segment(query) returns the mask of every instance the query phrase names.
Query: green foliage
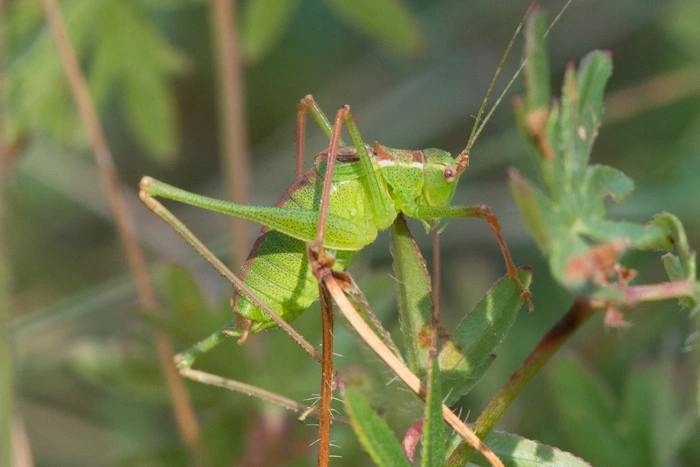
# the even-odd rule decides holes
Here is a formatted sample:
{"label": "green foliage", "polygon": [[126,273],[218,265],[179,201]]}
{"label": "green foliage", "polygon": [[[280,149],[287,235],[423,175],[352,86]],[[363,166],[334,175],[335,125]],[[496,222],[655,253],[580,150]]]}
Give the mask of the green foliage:
{"label": "green foliage", "polygon": [[383,467],[406,467],[410,466],[403,452],[400,444],[385,421],[377,415],[368,403],[356,392],[351,388],[346,388],[344,400],[346,411],[350,417],[353,427],[364,447],[378,466]]}
{"label": "green foliage", "polygon": [[242,4],[241,39],[243,52],[248,60],[253,61],[258,60],[268,53],[276,45],[288,28],[299,5],[299,0],[250,0]]}
{"label": "green foliage", "polygon": [[419,55],[423,53],[425,46],[418,22],[405,2],[401,0],[326,0],[327,5],[346,22],[395,51],[404,55]]}
{"label": "green foliage", "polygon": [[622,465],[651,466],[672,465],[683,447],[697,437],[698,423],[696,414],[683,410],[670,360],[665,356],[653,366],[632,370],[628,376],[621,400],[617,400],[605,383],[595,374],[583,370],[577,362],[566,360],[559,362],[555,369],[554,386],[558,411],[561,415],[561,426],[578,454],[590,460],[593,465]]}
{"label": "green foliage", "polygon": [[422,445],[422,467],[443,467],[445,460],[445,434],[442,410],[443,398],[443,393],[440,381],[440,370],[437,359],[433,355],[428,368],[425,412],[424,419]]}
{"label": "green foliage", "polygon": [[[65,214],[67,193],[42,180],[35,161],[30,175],[24,166],[15,180],[13,226],[18,312],[37,311],[13,323],[18,392],[38,464],[190,465],[175,430],[163,430],[164,420],[172,420],[171,408],[150,342],[133,308],[133,292],[125,280],[99,282],[120,272],[121,256],[92,210],[74,206]],[[513,182],[521,211],[560,284],[575,293],[620,298],[616,289],[566,274],[573,244],[585,258],[599,244],[613,244],[632,233],[632,248],[676,248],[662,259],[670,280],[696,280],[696,262],[689,245],[697,240],[697,127],[684,122],[697,116],[696,99],[633,119],[593,137],[605,115],[591,97],[606,82],[609,63],[604,54],[594,54],[579,72],[567,71],[564,100],[551,106],[546,51],[530,42],[528,96],[517,112],[540,169],[543,187],[515,176]],[[272,134],[280,124],[268,115],[288,115],[300,92],[327,93],[328,104],[353,103],[360,125],[378,115],[381,124],[367,125],[367,134],[386,140],[384,130],[404,128],[399,144],[425,147],[439,140],[442,147],[462,147],[464,125],[444,101],[442,75],[456,63],[441,61],[445,51],[467,61],[463,46],[475,37],[486,43],[486,30],[503,16],[457,15],[439,5],[415,10],[435,46],[426,62],[397,61],[384,68],[375,59],[363,64],[342,62],[348,47],[323,52],[324,40],[303,50],[295,50],[295,24],[313,25],[331,9],[351,25],[371,22],[375,30],[397,19],[423,42],[413,24],[395,14],[391,21],[348,15],[327,1],[317,13],[304,2],[291,2],[265,25],[266,5],[283,2],[242,1],[240,22],[246,57],[264,67],[253,69],[250,95],[264,97],[250,109],[256,135]],[[541,439],[575,453],[597,465],[696,465],[700,455],[693,407],[689,409],[690,373],[674,360],[652,368],[650,359],[624,376],[619,370],[640,354],[633,339],[642,339],[653,354],[657,336],[678,313],[655,307],[656,321],[639,319],[626,337],[599,335],[595,323],[569,348],[589,367],[602,360],[609,370],[583,371],[567,362],[554,368],[554,398],[532,389],[510,421]],[[543,266],[534,263],[536,312],[518,321],[517,335],[498,347],[498,365],[488,365],[521,305],[509,279],[497,283],[470,313],[446,342],[463,342],[454,350],[441,339],[419,341],[420,331],[431,324],[429,285],[419,282],[425,264],[409,252],[408,262],[394,271],[399,292],[403,349],[413,372],[430,377],[428,405],[418,408],[415,398],[384,384],[371,370],[380,365],[337,325],[339,380],[365,383],[365,395],[396,434],[422,416],[435,418],[437,373],[448,401],[469,392],[468,407],[483,406],[529,349],[525,348],[564,305]],[[194,39],[192,16],[206,24],[205,0],[116,0],[64,1],[60,5],[104,118],[118,105],[144,146],[157,152],[172,146],[174,120],[215,127],[212,121],[200,122],[201,113],[175,117],[170,83],[190,66],[210,63],[205,47],[190,59],[164,42],[162,28],[179,43]],[[15,139],[38,134],[59,142],[82,143],[82,133],[53,48],[44,29],[40,1],[13,2],[6,18],[8,128]],[[250,399],[188,382],[201,421],[211,465],[227,465],[254,450],[289,449],[276,465],[308,465],[315,430]],[[602,21],[585,25],[593,38],[626,52],[616,55],[616,88],[646,79],[698,52],[693,1],[676,2],[670,15],[656,9],[652,24],[636,2],[632,30],[618,11],[610,12],[616,31],[612,37]],[[234,340],[201,362],[206,370],[270,388],[300,400],[318,389],[318,366],[274,330],[239,349]],[[164,274],[158,290],[174,313],[148,320],[172,335],[178,351],[231,320],[228,289],[210,306],[184,267]],[[448,260],[445,295],[458,288],[461,297],[477,298],[493,279],[479,239],[453,225],[443,236],[443,260]],[[512,434],[491,432],[485,440],[507,465],[587,465],[571,455]],[[476,173],[500,155],[518,157],[508,133],[497,133],[498,150],[479,152],[469,170],[478,180],[461,199],[500,206],[500,188]],[[289,136],[280,144],[265,140],[265,151],[258,160],[267,176],[257,189],[267,199],[278,195],[291,149]],[[546,161],[523,120],[542,107],[548,109],[544,135],[552,138],[557,162]],[[677,218],[663,213],[647,227],[609,219],[607,198],[628,202],[614,212],[627,218],[671,208],[683,216],[689,238]],[[367,465],[348,428],[335,423],[333,433],[343,465]],[[188,184],[209,183],[219,167],[198,152],[191,159],[197,171],[184,170]],[[142,50],[99,13],[116,8],[131,31],[142,32],[153,41]],[[587,164],[593,141],[606,161],[622,167],[628,154],[631,175],[642,189],[632,194],[633,181],[615,168]],[[50,175],[92,195],[84,177],[65,166]],[[457,365],[428,372],[428,356],[434,342],[444,360],[451,352]],[[317,343],[318,313],[311,311],[297,324],[305,336]],[[587,41],[578,35],[575,43],[557,42],[557,55],[576,56]],[[528,252],[512,240],[506,217],[500,217],[516,263],[521,265]],[[350,91],[358,75],[373,76],[359,103]],[[207,152],[200,131],[173,136]],[[482,93],[465,78],[448,76],[463,93]],[[394,299],[372,276],[381,298],[367,296],[372,305]],[[435,441],[444,425],[436,421],[423,432],[424,439]],[[422,77],[420,113],[407,111]],[[168,245],[169,239],[152,236],[149,225],[138,231],[153,244]],[[209,240],[220,234],[216,223],[197,223]],[[120,54],[95,77],[98,55],[109,62],[108,49]],[[389,280],[377,248],[370,267]],[[210,94],[204,85],[186,96],[199,104]],[[696,295],[679,297],[684,308],[696,309]],[[128,171],[142,173],[144,161],[129,160]],[[261,449],[249,440],[261,434],[268,444]],[[468,59],[470,68],[486,62],[486,55]],[[366,265],[361,258],[352,273],[360,278]],[[178,8],[195,5],[199,8],[168,17]],[[43,148],[26,159],[55,155]],[[487,381],[468,392],[488,368]],[[56,430],[70,435],[52,444]],[[440,452],[437,440],[430,449],[429,459]],[[405,49],[415,50],[415,39],[407,38]],[[415,301],[423,304],[415,311],[403,311]],[[379,318],[390,326],[394,311]],[[408,96],[399,108],[391,97]],[[296,463],[292,457],[302,450],[307,457]],[[35,209],[48,199],[51,211]],[[284,435],[286,442],[276,442],[271,433]],[[310,17],[296,14],[302,3]],[[266,159],[272,153],[284,154],[283,159]],[[362,116],[364,98],[372,105]],[[373,38],[386,32],[365,30]],[[460,371],[450,383],[450,368]],[[264,69],[265,56],[276,59]],[[682,333],[688,324],[677,318]],[[471,462],[485,465],[477,454]],[[339,71],[331,80],[324,72]],[[388,80],[395,71],[402,79]],[[252,415],[263,406],[265,415]],[[405,250],[394,258],[400,264]]]}
{"label": "green foliage", "polygon": [[412,372],[423,377],[427,371],[430,351],[435,349],[436,339],[432,323],[433,304],[431,287],[425,262],[406,224],[402,214],[391,226],[391,251],[394,262],[395,287],[397,292],[398,308],[407,363]]}
{"label": "green foliage", "polygon": [[[136,137],[150,153],[163,160],[173,156],[177,147],[177,125],[173,92],[171,86],[172,80],[185,71],[186,63],[184,56],[168,43],[147,14],[146,7],[150,2],[136,0],[87,2],[71,0],[60,3],[72,45],[84,66],[93,98],[103,116],[115,99],[123,102],[125,115]],[[7,15],[9,58],[6,80],[9,137],[16,140],[32,133],[42,133],[50,138],[64,143],[75,144],[83,139],[76,113],[56,50],[46,25],[40,22],[42,13],[40,2],[16,2]]]}
{"label": "green foliage", "polygon": [[[589,467],[593,465],[571,454],[550,446],[547,446],[536,441],[526,439],[516,435],[496,431],[489,434],[484,440],[502,461],[506,467]],[[492,465],[478,454],[469,462],[474,465],[487,467]]]}
{"label": "green foliage", "polygon": [[[464,318],[441,348],[439,355],[439,359],[446,396],[446,402],[449,406],[471,391],[493,362],[495,349],[503,340],[514,323],[523,305],[519,290],[512,280],[506,277],[499,280]],[[529,286],[533,276],[529,269],[518,269],[518,277],[522,284]]]}
{"label": "green foliage", "polygon": [[[541,14],[536,14],[527,26],[527,56],[526,73],[528,96],[516,102],[515,111],[521,131],[528,142],[546,187],[545,193],[525,179],[515,169],[511,173],[511,189],[525,221],[542,251],[547,257],[553,276],[563,285],[576,293],[594,296],[609,301],[625,301],[609,283],[619,257],[629,248],[644,250],[671,249],[676,248],[679,256],[667,256],[665,263],[672,279],[695,282],[695,256],[688,246],[685,233],[679,220],[668,213],[660,214],[648,225],[608,219],[606,197],[620,204],[634,189],[632,180],[617,169],[602,165],[587,165],[603,119],[603,90],[612,71],[610,54],[599,51],[591,52],[581,63],[577,72],[571,64],[565,72],[561,102],[549,102],[549,71],[545,46],[545,23]],[[685,297],[681,303],[692,310],[698,302],[697,283],[693,298]],[[618,275],[619,282],[625,285],[628,279]]]}
{"label": "green foliage", "polygon": [[[400,55],[415,56],[423,53],[425,47],[424,40],[417,18],[404,0],[371,0],[367,1],[345,0],[326,0],[326,4],[334,13],[346,23]],[[260,60],[273,49],[291,26],[293,18],[301,3],[297,0],[248,0],[242,4],[242,48],[247,60],[252,61]]]}

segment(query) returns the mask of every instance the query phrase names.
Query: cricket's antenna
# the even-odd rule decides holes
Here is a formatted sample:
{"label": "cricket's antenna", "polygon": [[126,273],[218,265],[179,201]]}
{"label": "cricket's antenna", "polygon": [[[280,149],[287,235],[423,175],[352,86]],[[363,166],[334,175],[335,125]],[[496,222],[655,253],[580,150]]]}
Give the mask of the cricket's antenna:
{"label": "cricket's antenna", "polygon": [[[469,162],[469,155],[472,147],[485,125],[489,120],[515,81],[519,76],[525,64],[524,60],[520,66],[497,99],[492,107],[482,121],[481,119],[496,81],[507,57],[528,16],[536,3],[536,0],[532,0],[520,21],[502,57],[477,114],[467,145],[463,151],[456,158],[458,164],[457,169],[458,175],[465,170]],[[551,23],[547,30],[547,35],[569,6],[573,0],[568,0]]]}

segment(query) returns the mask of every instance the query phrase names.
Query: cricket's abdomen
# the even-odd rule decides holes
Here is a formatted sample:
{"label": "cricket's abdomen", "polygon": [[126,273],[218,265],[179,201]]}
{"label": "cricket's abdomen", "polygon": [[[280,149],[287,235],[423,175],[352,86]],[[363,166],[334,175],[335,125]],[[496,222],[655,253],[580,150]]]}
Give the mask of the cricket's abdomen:
{"label": "cricket's abdomen", "polygon": [[[260,232],[246,261],[242,267],[240,277],[256,296],[287,322],[294,320],[318,298],[318,284],[310,269],[305,242],[274,230],[263,227]],[[344,163],[340,163],[341,181],[337,182],[335,176],[329,211],[347,218],[356,218],[361,222],[366,218],[364,196],[358,178],[352,176],[354,163]],[[290,187],[274,206],[280,207],[319,210],[323,182],[318,166],[308,171]],[[236,291],[234,297],[234,312],[241,316],[252,321],[250,332],[254,333],[277,325],[241,291]],[[335,255],[336,261],[334,269],[343,270],[356,251],[348,250],[334,250],[326,248],[328,252]]]}

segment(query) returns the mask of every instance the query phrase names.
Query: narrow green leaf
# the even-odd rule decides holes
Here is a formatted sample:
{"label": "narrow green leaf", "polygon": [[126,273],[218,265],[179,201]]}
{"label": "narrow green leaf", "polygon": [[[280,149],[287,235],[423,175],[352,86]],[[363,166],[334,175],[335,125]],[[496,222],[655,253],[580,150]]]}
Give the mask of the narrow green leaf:
{"label": "narrow green leaf", "polygon": [[[520,291],[509,277],[503,277],[461,322],[448,341],[444,345],[439,354],[440,371],[442,372],[442,385],[446,395],[445,404],[450,405],[470,391],[483,375],[492,361],[492,353],[502,341],[513,324],[523,303],[520,299]],[[530,269],[520,268],[518,272],[518,278],[526,287],[530,284],[532,276]]]}
{"label": "narrow green leaf", "polygon": [[551,226],[556,225],[552,218],[553,214],[551,202],[540,190],[533,186],[525,179],[520,174],[515,168],[509,171],[510,178],[509,182],[512,194],[519,208],[522,218],[536,240],[541,251],[546,252],[549,247],[551,237],[550,234]]}
{"label": "narrow green leaf", "polygon": [[445,462],[445,429],[443,421],[442,408],[443,395],[440,380],[440,371],[437,360],[433,355],[428,370],[428,379],[425,412],[424,418],[425,422],[423,429],[422,454],[422,467],[443,467]]}
{"label": "narrow green leaf", "polygon": [[539,11],[535,11],[529,17],[526,24],[525,38],[526,42],[525,51],[526,60],[525,73],[527,96],[527,107],[528,113],[539,109],[548,107],[550,100],[550,74],[545,36],[547,25],[545,15]]}
{"label": "narrow green leaf", "polygon": [[582,155],[579,147],[578,122],[579,106],[577,80],[573,62],[566,67],[562,89],[561,112],[559,123],[559,133],[561,138],[562,150],[561,171],[559,176],[565,181],[564,186],[565,193],[572,195],[567,200],[570,204],[572,200],[578,193],[578,189],[573,188],[581,185],[576,183],[579,172],[584,172],[587,159],[587,155]]}
{"label": "narrow green leaf", "polygon": [[353,428],[363,446],[377,465],[381,467],[411,467],[404,454],[400,443],[384,420],[379,417],[365,400],[352,388],[347,388],[344,397],[346,411],[350,417]]}
{"label": "narrow green leaf", "polygon": [[398,304],[401,328],[409,368],[419,376],[426,375],[430,350],[435,348],[436,337],[432,324],[433,303],[430,279],[425,262],[407,226],[403,215],[399,215],[391,227],[391,234],[390,247],[393,258],[395,285],[397,290]]}
{"label": "narrow green leaf", "polygon": [[584,57],[579,66],[578,78],[579,94],[579,119],[583,129],[578,131],[580,137],[588,140],[589,154],[602,121],[603,115],[603,102],[605,86],[612,73],[612,62],[610,53],[601,51],[593,51]]}
{"label": "narrow green leaf", "polygon": [[[483,440],[504,463],[508,467],[591,467],[589,463],[578,457],[550,446],[512,434],[493,431]],[[492,465],[477,452],[470,460],[471,464],[487,467]]]}
{"label": "narrow green leaf", "polygon": [[425,41],[417,18],[408,6],[403,0],[326,0],[327,4],[345,21],[367,35],[379,41],[396,52],[408,56],[417,56],[424,53]]}
{"label": "narrow green leaf", "polygon": [[287,29],[299,5],[299,0],[249,0],[242,4],[241,27],[242,48],[246,61],[257,61],[264,57],[278,42]]}
{"label": "narrow green leaf", "polygon": [[103,105],[108,102],[109,95],[116,89],[123,89],[123,98],[127,119],[134,134],[152,155],[162,160],[173,158],[178,143],[177,134],[176,107],[169,81],[172,77],[184,71],[187,63],[184,57],[165,41],[160,33],[133,1],[106,2],[95,20],[100,26],[94,37],[94,60],[89,75],[90,83],[97,103]]}

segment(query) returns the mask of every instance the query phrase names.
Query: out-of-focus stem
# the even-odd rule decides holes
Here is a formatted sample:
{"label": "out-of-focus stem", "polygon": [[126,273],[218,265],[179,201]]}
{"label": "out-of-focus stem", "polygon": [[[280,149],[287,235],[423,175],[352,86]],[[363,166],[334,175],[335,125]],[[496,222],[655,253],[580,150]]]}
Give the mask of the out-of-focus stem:
{"label": "out-of-focus stem", "polygon": [[[216,36],[215,42],[217,55],[219,98],[219,137],[223,151],[222,163],[228,199],[240,204],[249,204],[249,191],[251,175],[247,132],[243,75],[236,25],[236,2],[232,0],[212,0],[212,19]],[[242,265],[246,258],[250,244],[247,231],[248,221],[232,216],[230,220],[231,230],[231,242],[235,267]]]}
{"label": "out-of-focus stem", "polygon": [[[7,177],[4,153],[6,146],[4,139],[4,121],[3,117],[4,101],[0,86],[0,465],[15,466],[15,452],[13,428],[15,422],[14,397],[14,385],[15,381],[12,360],[12,341],[9,330],[10,314],[10,290],[9,251],[6,234],[5,190]],[[0,0],[0,84],[4,83],[4,15],[4,0]]]}
{"label": "out-of-focus stem", "polygon": [[[135,228],[121,191],[118,176],[94,104],[74,50],[70,43],[61,13],[56,0],[43,0],[46,17],[83,125],[89,137],[99,171],[102,186],[106,193],[120,239],[126,254],[128,263],[137,288],[140,305],[143,309],[155,312],[159,307],[148,273],[144,256],[134,234]],[[161,368],[164,374],[173,404],[175,416],[180,434],[188,449],[195,465],[205,465],[205,455],[202,444],[198,423],[184,384],[173,364],[174,352],[166,335],[154,329],[153,336]]]}
{"label": "out-of-focus stem", "polygon": [[691,96],[700,93],[700,80],[697,79],[700,69],[696,64],[682,68],[662,73],[652,77],[640,83],[625,88],[610,94],[605,101],[606,114],[604,120],[608,123],[634,117],[646,111],[661,107]]}

